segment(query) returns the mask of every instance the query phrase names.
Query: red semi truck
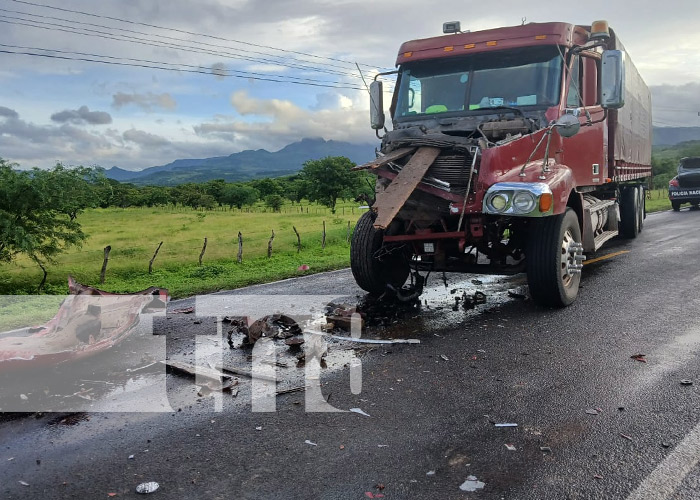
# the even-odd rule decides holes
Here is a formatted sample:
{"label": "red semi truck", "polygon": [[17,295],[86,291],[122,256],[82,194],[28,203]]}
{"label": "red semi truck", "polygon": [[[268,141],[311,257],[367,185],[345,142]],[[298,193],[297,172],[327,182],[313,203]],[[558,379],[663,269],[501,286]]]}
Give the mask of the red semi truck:
{"label": "red semi truck", "polygon": [[372,125],[382,142],[376,160],[355,169],[368,169],[377,175],[375,202],[358,222],[351,246],[351,269],[358,284],[367,292],[380,294],[392,289],[400,298],[420,294],[425,274],[433,271],[491,274],[526,273],[531,297],[541,305],[562,307],[571,304],[577,297],[584,254],[594,252],[616,235],[634,239],[642,229],[645,214],[644,191],[651,177],[651,98],[646,86],[618,38],[605,21],[595,21],[590,27],[561,23],[533,23],[476,32],[461,32],[458,22],[444,24],[442,36],[405,42],[400,48],[395,71],[379,75],[397,74],[390,110],[393,130],[385,128],[382,79],[376,77],[370,88]]}

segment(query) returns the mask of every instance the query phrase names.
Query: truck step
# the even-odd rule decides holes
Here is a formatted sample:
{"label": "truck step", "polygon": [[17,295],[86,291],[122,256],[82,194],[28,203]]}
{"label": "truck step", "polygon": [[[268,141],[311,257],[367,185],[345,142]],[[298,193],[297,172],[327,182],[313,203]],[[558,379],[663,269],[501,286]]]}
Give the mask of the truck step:
{"label": "truck step", "polygon": [[611,239],[619,234],[617,230],[607,230],[609,231],[604,231],[595,237],[594,244],[595,242],[595,249],[596,251],[607,241]]}

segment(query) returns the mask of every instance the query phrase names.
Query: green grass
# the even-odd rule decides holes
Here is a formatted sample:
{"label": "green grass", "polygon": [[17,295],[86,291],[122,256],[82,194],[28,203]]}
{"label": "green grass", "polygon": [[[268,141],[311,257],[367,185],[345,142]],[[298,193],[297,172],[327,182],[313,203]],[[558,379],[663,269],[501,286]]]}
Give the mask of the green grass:
{"label": "green grass", "polygon": [[[80,282],[114,292],[131,292],[151,286],[166,287],[174,298],[222,289],[228,289],[321,271],[343,268],[349,265],[349,244],[346,240],[348,221],[354,226],[361,213],[356,203],[339,204],[334,215],[326,208],[304,204],[304,212],[300,214],[298,206],[285,205],[282,213],[219,210],[202,212],[189,209],[157,208],[101,209],[89,210],[79,216],[79,220],[88,238],[81,248],[74,248],[59,256],[56,263],[48,265],[47,294],[67,294],[67,276],[72,275]],[[43,274],[38,267],[26,258],[19,258],[15,263],[0,265],[0,294],[34,294]],[[103,248],[112,245],[104,285],[98,283],[104,255]],[[243,263],[237,264],[236,257],[238,248],[237,237],[239,230],[243,237]],[[161,240],[163,244],[154,263],[152,274],[148,275],[148,264]],[[267,258],[267,244],[273,229],[275,233],[272,257]],[[302,244],[301,252],[297,253],[294,227],[300,232]],[[207,246],[201,267],[197,263],[206,236]],[[324,220],[326,224],[326,249],[320,249]],[[302,272],[296,269],[303,264],[309,265],[311,270]]]}
{"label": "green grass", "polygon": [[[67,294],[67,275],[73,275],[79,282],[115,292],[132,292],[152,286],[165,287],[176,298],[223,289],[229,289],[317,272],[342,268],[349,266],[349,245],[346,240],[348,220],[354,226],[361,212],[353,202],[339,205],[335,216],[326,208],[304,204],[303,214],[297,206],[286,205],[281,213],[219,210],[202,212],[189,209],[158,208],[96,209],[81,214],[79,220],[88,238],[81,248],[74,248],[59,256],[56,263],[48,265],[48,280],[44,290],[50,294]],[[0,295],[35,294],[42,275],[38,267],[25,257],[11,264],[0,264]],[[666,190],[653,190],[646,202],[648,212],[671,209]],[[98,283],[106,244],[112,247],[104,284]],[[237,235],[240,230],[244,240],[243,263],[236,263]],[[160,240],[164,242],[154,263],[153,273],[148,275],[148,264]],[[267,258],[267,244],[273,228],[275,232],[272,258]],[[301,232],[302,250],[297,253],[293,225]],[[208,240],[202,266],[197,265],[205,236]],[[321,249],[323,220],[327,229],[326,249]],[[298,267],[305,264],[310,266],[309,271],[297,271]]]}
{"label": "green grass", "polygon": [[668,198],[668,189],[656,189],[647,192],[646,207],[647,212],[653,212],[667,210],[671,210],[671,204]]}

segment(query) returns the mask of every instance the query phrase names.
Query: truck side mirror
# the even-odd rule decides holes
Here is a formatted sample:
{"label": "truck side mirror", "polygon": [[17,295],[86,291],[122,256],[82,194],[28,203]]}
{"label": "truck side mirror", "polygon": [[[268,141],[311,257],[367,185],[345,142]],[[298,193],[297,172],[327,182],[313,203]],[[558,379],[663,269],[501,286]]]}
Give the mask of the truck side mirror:
{"label": "truck side mirror", "polygon": [[608,109],[618,109],[624,106],[625,100],[625,70],[624,63],[625,55],[623,51],[617,50],[605,50],[602,55],[601,80],[601,90],[602,94],[601,103],[602,107]]}
{"label": "truck side mirror", "polygon": [[383,86],[381,81],[375,80],[370,85],[369,91],[370,95],[370,116],[371,128],[377,130],[384,128],[385,121],[385,117],[383,103]]}

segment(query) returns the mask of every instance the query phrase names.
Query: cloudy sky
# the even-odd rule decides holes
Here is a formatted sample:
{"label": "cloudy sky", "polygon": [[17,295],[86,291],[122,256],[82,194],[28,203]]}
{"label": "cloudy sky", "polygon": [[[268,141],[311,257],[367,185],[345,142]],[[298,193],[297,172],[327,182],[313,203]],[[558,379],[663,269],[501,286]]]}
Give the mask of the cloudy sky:
{"label": "cloudy sky", "polygon": [[444,21],[461,20],[463,29],[477,30],[531,22],[562,21],[583,24],[606,18],[619,35],[653,93],[655,126],[700,126],[700,32],[697,28],[700,6],[697,0],[659,2],[650,0],[566,2],[501,0],[495,7],[456,0],[442,0],[439,4],[414,0],[201,0],[197,2],[181,0],[0,0],[0,157],[24,167],[49,167],[55,164],[114,166],[136,170],[181,159],[226,155],[246,149],[276,150],[305,136],[365,143],[376,141],[368,119],[368,98],[356,65],[367,75],[393,67],[398,46],[405,40],[439,35]]}

